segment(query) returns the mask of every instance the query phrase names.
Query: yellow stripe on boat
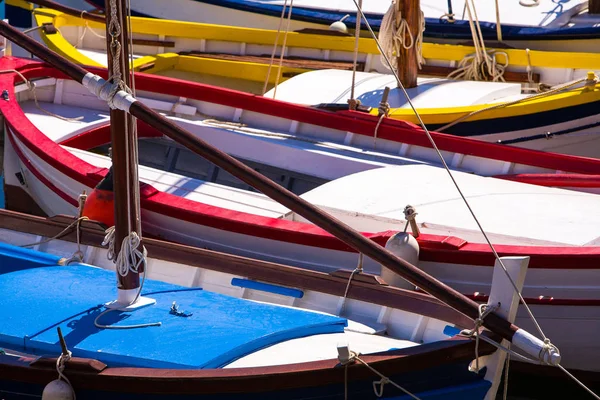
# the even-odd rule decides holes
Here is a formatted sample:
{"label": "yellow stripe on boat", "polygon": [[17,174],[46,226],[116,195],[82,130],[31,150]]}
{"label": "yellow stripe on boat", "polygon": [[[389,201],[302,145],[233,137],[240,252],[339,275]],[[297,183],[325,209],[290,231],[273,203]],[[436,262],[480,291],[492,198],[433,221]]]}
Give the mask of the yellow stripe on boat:
{"label": "yellow stripe on boat", "polygon": [[[185,71],[203,74],[212,74],[223,78],[240,79],[255,82],[263,82],[267,74],[268,63],[259,63],[211,59],[177,54],[179,44],[195,40],[200,43],[202,52],[211,52],[211,43],[217,43],[221,46],[229,46],[244,55],[245,48],[264,49],[264,54],[270,54],[277,37],[277,31],[134,17],[131,21],[131,28],[137,39],[155,41],[154,47],[163,50],[163,54],[140,57],[133,62],[133,68],[150,73],[159,73],[170,70]],[[509,63],[513,71],[526,73],[527,67],[548,69],[563,82],[570,81],[575,70],[600,70],[600,54],[533,51],[514,49],[497,49],[495,55],[499,64]],[[491,120],[497,118],[533,115],[541,112],[588,104],[600,100],[600,87],[596,85],[596,90],[576,89],[480,113],[469,117],[467,121]],[[100,66],[97,62],[85,56],[61,35],[60,30],[76,27],[82,36],[84,30],[92,28],[104,33],[104,24],[79,18],[48,9],[36,9],[34,13],[37,24],[52,23],[59,31],[56,35],[41,33],[42,38],[50,48],[81,64]],[[326,35],[292,32],[288,32],[286,41],[287,51],[316,50],[326,59],[340,59],[350,62],[354,48],[354,38],[349,36]],[[429,64],[446,66],[455,65],[466,56],[475,53],[474,47],[442,44],[423,43],[423,55]],[[495,105],[490,103],[474,106],[435,108],[419,108],[419,112],[426,124],[444,125],[468,114]],[[288,77],[309,70],[302,68],[278,67],[276,57],[269,81],[273,85],[278,78],[281,83]],[[362,37],[359,41],[359,51],[369,57],[380,57],[374,40]],[[390,117],[418,122],[411,109],[392,109]],[[159,46],[167,42],[173,42],[173,46]],[[279,35],[279,43],[283,42],[284,33]]]}
{"label": "yellow stripe on boat", "polygon": [[[131,26],[134,33],[151,36],[159,40],[158,31],[162,37],[185,38],[225,41],[235,43],[250,43],[272,47],[276,39],[277,31],[216,25],[156,19],[133,17]],[[542,51],[528,51],[517,49],[497,49],[497,59],[500,64],[506,63],[505,54],[509,57],[510,65],[526,67],[530,65],[564,69],[589,69],[591,65],[600,68],[600,53],[577,53]],[[288,32],[286,42],[287,46],[335,51],[353,52],[354,47],[354,38],[350,37]],[[458,61],[475,52],[475,48],[470,46],[423,43],[423,58],[450,61]],[[38,25],[45,23],[52,23],[59,29],[64,26],[87,26],[103,30],[105,25],[94,21],[85,21],[80,18],[48,9],[37,9],[34,14]],[[373,39],[359,38],[359,51],[378,56],[379,52]],[[48,37],[56,35],[43,35],[44,40],[54,41]],[[279,42],[283,43],[283,33],[279,38]]]}

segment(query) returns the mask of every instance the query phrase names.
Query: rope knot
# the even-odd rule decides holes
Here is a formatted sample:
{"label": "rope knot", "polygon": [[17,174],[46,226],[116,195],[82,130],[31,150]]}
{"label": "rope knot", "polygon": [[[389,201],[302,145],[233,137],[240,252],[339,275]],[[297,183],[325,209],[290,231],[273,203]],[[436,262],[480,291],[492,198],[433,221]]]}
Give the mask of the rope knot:
{"label": "rope knot", "polygon": [[389,114],[391,108],[389,103],[381,101],[379,104],[378,111],[379,116],[383,115],[387,117]]}
{"label": "rope knot", "polygon": [[480,304],[478,308],[478,317],[474,321],[474,328],[470,330],[466,329],[461,331],[459,335],[475,338],[475,366],[474,370],[470,365],[469,369],[477,373],[480,371],[479,358],[478,351],[479,345],[479,341],[480,329],[483,325],[485,317],[496,310],[500,307],[500,303],[494,305],[484,304]]}
{"label": "rope knot", "polygon": [[405,217],[407,221],[411,221],[415,220],[415,219],[418,214],[416,211],[415,207],[411,205],[407,205],[403,211]]}
{"label": "rope knot", "polygon": [[349,109],[355,111],[361,104],[360,100],[352,98],[350,99],[348,99]]}
{"label": "rope knot", "polygon": [[383,377],[378,381],[374,381],[373,384],[374,394],[375,392],[376,397],[381,398],[383,395],[383,393],[385,385],[390,383],[391,382],[389,378],[387,377]]}
{"label": "rope knot", "polygon": [[551,362],[552,360],[552,355],[556,353],[558,353],[558,348],[554,345],[552,344],[550,339],[546,337],[544,340],[544,344],[538,356],[541,363],[548,365],[555,365]]}

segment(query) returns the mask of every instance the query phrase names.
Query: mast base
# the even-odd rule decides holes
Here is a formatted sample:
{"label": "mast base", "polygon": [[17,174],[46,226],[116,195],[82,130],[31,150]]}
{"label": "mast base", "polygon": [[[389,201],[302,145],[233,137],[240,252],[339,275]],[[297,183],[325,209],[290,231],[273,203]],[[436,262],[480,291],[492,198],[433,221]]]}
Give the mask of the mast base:
{"label": "mast base", "polygon": [[137,309],[152,305],[156,303],[156,299],[141,296],[136,299],[135,298],[138,292],[139,288],[134,289],[118,289],[118,296],[117,300],[114,300],[105,304],[106,309],[112,309],[122,311],[133,311]]}

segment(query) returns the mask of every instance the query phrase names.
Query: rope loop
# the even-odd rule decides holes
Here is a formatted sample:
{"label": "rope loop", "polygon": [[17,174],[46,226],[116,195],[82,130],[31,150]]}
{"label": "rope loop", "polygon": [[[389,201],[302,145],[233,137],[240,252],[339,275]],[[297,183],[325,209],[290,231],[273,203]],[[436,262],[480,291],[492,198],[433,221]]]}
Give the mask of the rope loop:
{"label": "rope loop", "polygon": [[132,232],[123,239],[119,254],[115,254],[115,227],[112,226],[105,231],[106,234],[101,246],[108,246],[107,258],[115,262],[117,273],[121,276],[126,276],[129,272],[138,273],[140,272],[140,266],[145,266],[146,263],[147,251],[143,245],[141,250],[137,248],[141,245],[141,240],[139,236],[136,232]]}
{"label": "rope loop", "polygon": [[558,350],[556,346],[552,344],[550,339],[546,337],[544,340],[544,344],[538,356],[541,363],[549,365],[553,365],[547,361],[546,361],[553,352],[558,352]]}
{"label": "rope loop", "polygon": [[478,311],[479,316],[475,319],[474,324],[474,328],[470,330],[466,329],[460,332],[461,335],[473,338],[474,337],[476,341],[475,346],[475,368],[473,371],[477,373],[480,371],[479,358],[478,349],[479,351],[479,341],[480,329],[483,325],[485,317],[499,308],[500,303],[493,305],[485,304],[479,304]]}
{"label": "rope loop", "polygon": [[66,382],[69,386],[70,387],[73,394],[74,399],[76,398],[75,396],[75,392],[72,385],[69,380],[64,373],[64,370],[67,362],[71,359],[73,353],[69,350],[67,350],[67,354],[62,354],[57,358],[56,365],[56,370],[59,376],[59,380],[62,380]]}
{"label": "rope loop", "polygon": [[453,13],[446,13],[442,15],[439,18],[440,21],[447,20],[449,24],[450,23],[455,23],[455,14]]}
{"label": "rope loop", "polygon": [[539,6],[539,1],[541,0],[534,0],[528,1],[524,0],[520,0],[519,3],[521,6],[528,7],[535,7]]}
{"label": "rope loop", "polygon": [[390,383],[390,379],[386,377],[382,377],[379,381],[373,381],[373,389],[375,394],[377,398],[381,398],[383,395],[385,385]]}
{"label": "rope loop", "polygon": [[403,211],[406,221],[406,223],[404,228],[404,232],[408,232],[407,231],[409,224],[413,225],[413,229],[414,231],[414,226],[416,226],[416,222],[414,222],[418,214],[415,207],[411,205],[407,205],[404,209]]}

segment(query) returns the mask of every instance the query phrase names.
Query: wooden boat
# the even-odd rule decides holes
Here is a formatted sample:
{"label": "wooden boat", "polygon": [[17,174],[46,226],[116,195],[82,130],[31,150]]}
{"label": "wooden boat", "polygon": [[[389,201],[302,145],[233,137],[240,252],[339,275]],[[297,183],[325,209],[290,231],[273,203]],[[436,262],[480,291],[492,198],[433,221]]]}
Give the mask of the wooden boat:
{"label": "wooden boat", "polygon": [[[587,1],[579,0],[557,3],[551,0],[500,2],[501,40],[511,46],[522,48],[574,50],[573,45],[579,50],[593,51],[599,37],[598,22],[598,3],[594,0]],[[166,19],[272,29],[277,29],[284,5],[289,3],[283,0],[178,0],[176,4],[167,6],[159,0],[132,0],[131,5],[135,15]],[[421,8],[425,16],[426,28],[424,33],[426,40],[439,41],[469,41],[472,37],[464,0],[454,0],[450,2],[431,0],[420,0]],[[349,29],[354,29],[357,11],[355,3],[351,1],[320,2],[312,0],[295,0],[292,5],[291,30],[307,28],[323,28],[342,20]],[[492,41],[499,40],[495,2],[476,2],[476,10],[484,39]],[[390,0],[364,1],[363,10],[373,29],[378,30],[383,16],[390,6]],[[103,0],[86,0],[97,8],[104,8]],[[588,7],[595,10],[596,14],[587,13]],[[449,14],[455,14],[449,22]],[[367,29],[363,22],[362,28]]]}
{"label": "wooden boat", "polygon": [[[595,80],[585,81],[590,71],[600,72],[600,53],[565,53],[499,49],[496,56],[500,64],[506,63],[505,78],[516,83],[461,81],[437,78],[456,71],[455,65],[476,50],[472,47],[431,44],[423,44],[425,61],[418,87],[409,90],[424,122],[431,129],[461,136],[540,150],[600,158],[600,146],[596,145],[600,117],[596,111],[600,93]],[[278,32],[261,30],[138,18],[132,18],[134,47],[137,57],[133,64],[134,70],[211,84],[262,94],[269,67],[270,54]],[[285,47],[289,58],[279,67],[276,61],[272,67],[267,89],[280,82],[282,87],[267,93],[268,97],[304,104],[335,103],[335,109],[347,108],[351,80],[352,65],[354,38],[293,32],[288,34]],[[84,15],[94,21],[80,18],[81,12],[70,10],[75,16],[47,9],[36,9],[35,16],[38,26],[44,26],[40,33],[47,46],[71,60],[84,65],[105,66],[105,40],[101,34],[104,25],[96,21],[98,16]],[[360,39],[359,64],[364,71],[358,73],[355,97],[377,115],[385,86],[397,87],[392,75],[366,72],[385,72],[373,40]],[[415,116],[406,103],[404,94],[395,89],[389,95],[390,117],[417,123]],[[552,87],[579,79],[580,84],[524,102],[539,81]],[[512,103],[506,107],[498,106],[508,102]]]}
{"label": "wooden boat", "polygon": [[[378,118],[355,112],[334,113],[198,84],[139,74],[135,79],[140,98],[154,109],[177,112],[170,119],[236,157],[262,163],[257,168],[278,166],[292,171],[287,175],[321,182],[347,176],[304,194],[347,223],[365,232],[366,236],[382,244],[406,225],[404,215],[386,215],[385,205],[392,199],[396,210],[410,204],[416,205],[421,228],[419,266],[465,293],[488,294],[494,256],[462,211],[430,219],[422,196],[445,192],[421,186],[418,179],[446,186],[447,177],[440,176],[433,151],[420,131],[404,122],[389,120],[382,122],[376,144],[378,150],[373,150],[373,132]],[[595,317],[599,281],[597,235],[593,221],[598,197],[589,194],[492,180],[471,175],[498,175],[518,181],[524,175],[530,181],[597,192],[599,179],[593,173],[599,171],[600,161],[506,147],[434,133],[435,140],[462,181],[470,178],[469,195],[492,202],[502,200],[492,217],[491,237],[502,255],[531,255],[531,269],[524,291],[526,297],[547,311],[545,324],[561,346],[568,346],[573,358],[565,356],[564,361],[569,367],[596,370],[595,356],[600,350],[593,340],[577,346],[560,321],[565,314],[577,319],[582,329],[599,330]],[[144,231],[154,236],[198,246],[329,272],[356,266],[357,253],[284,207],[277,206],[258,193],[213,184],[197,178],[208,172],[200,169],[205,164],[180,152],[177,170],[166,172],[151,168],[141,168],[142,189],[141,196]],[[109,142],[106,107],[53,69],[34,61],[6,58],[0,63],[2,70],[16,69],[35,82],[39,107],[65,117],[85,117],[80,121],[63,121],[37,109],[29,91],[16,74],[1,74],[0,79],[8,91],[8,99],[0,104],[6,122],[5,187],[9,207],[23,206],[31,196],[46,214],[77,214],[77,197],[85,188],[88,192],[106,175],[108,158],[85,151]],[[408,171],[385,184],[392,196],[378,198],[382,190],[369,192],[373,197],[339,191],[333,199],[328,191],[343,188],[355,178],[366,184],[382,178],[367,174],[393,173],[396,169],[372,168],[393,164]],[[576,222],[568,212],[557,215],[556,198],[562,198],[570,207],[591,209],[586,220]],[[139,136],[163,140],[163,147],[142,147],[141,154],[165,154],[164,139],[154,130],[141,124]],[[228,174],[211,169],[219,184],[234,180]],[[364,268],[370,272],[380,272],[378,263],[365,257]],[[516,215],[513,209],[535,208],[538,216]],[[234,116],[239,125],[218,125]],[[552,214],[540,214],[544,204],[552,206]],[[382,209],[363,208],[370,199]],[[149,156],[157,166],[167,160]],[[453,200],[436,197],[451,208]],[[277,179],[273,173],[273,179],[289,184],[293,179]],[[515,208],[506,210],[510,196]],[[157,95],[152,92],[159,86],[162,92]],[[299,187],[311,187],[310,180]],[[354,142],[360,151],[351,150]],[[475,187],[483,193],[472,193]]]}
{"label": "wooden boat", "polygon": [[[519,291],[525,274],[527,259],[517,259],[505,277],[498,265],[490,312],[377,245],[296,196],[282,190],[270,180],[189,134],[145,106],[124,90],[102,94],[106,85],[102,78],[56,56],[2,22],[1,32],[48,61],[54,61],[61,71],[110,102],[114,151],[125,159],[114,158],[116,210],[115,236],[110,236],[109,258],[116,261],[118,284],[116,301],[97,306],[98,298],[115,296],[114,275],[101,269],[51,255],[6,245],[1,246],[0,286],[4,308],[12,314],[0,323],[0,343],[8,348],[0,357],[2,389],[23,397],[40,395],[43,380],[47,377],[43,360],[28,358],[22,352],[61,354],[53,363],[60,378],[44,387],[42,397],[74,398],[76,385],[79,398],[122,397],[186,398],[192,396],[211,398],[336,398],[354,391],[362,398],[397,398],[402,393],[417,398],[451,397],[481,399],[493,397],[500,380],[505,355],[499,351],[479,364],[480,349],[476,347],[476,373],[452,364],[459,360],[459,343],[437,344],[451,351],[451,356],[436,352],[440,347],[423,344],[404,352],[398,347],[407,347],[403,341],[389,341],[378,348],[372,344],[383,339],[363,324],[366,331],[346,334],[347,319],[298,307],[246,300],[198,288],[190,288],[139,277],[148,269],[146,251],[140,249],[139,202],[136,161],[128,161],[137,154],[135,134],[128,129],[125,111],[147,123],[161,126],[169,136],[183,143],[257,188],[286,204],[356,248],[436,295],[465,315],[479,319],[474,331],[479,341],[481,324],[528,353],[555,366],[560,365],[559,351],[510,323],[518,304],[516,293],[506,290],[509,275],[518,281],[514,290]],[[299,289],[235,278],[231,282],[238,285],[242,280],[254,289],[304,299],[304,292]],[[448,373],[441,374],[442,382],[430,376],[442,365],[461,376],[449,378]],[[418,397],[395,382],[402,375]],[[426,383],[418,388],[418,372],[427,372]],[[324,352],[336,342],[337,360]],[[410,364],[411,374],[404,374],[398,361]],[[350,350],[363,344],[372,347],[363,349],[364,356]],[[125,28],[113,39],[126,42]],[[356,362],[368,367],[354,375],[358,368],[349,365]],[[487,367],[492,380],[485,380],[481,365]],[[387,367],[392,374],[391,379],[376,369]],[[59,343],[48,330],[57,326]],[[389,382],[398,390],[383,392]],[[126,63],[123,71],[126,85],[129,75]],[[208,278],[211,268],[205,268],[202,275]],[[373,384],[373,372],[382,380]],[[339,344],[351,337],[353,344]],[[89,358],[85,360],[72,359],[72,355]],[[431,356],[432,364],[427,364],[425,355]],[[187,312],[179,309],[180,304],[189,308]],[[352,281],[351,275],[344,298]]]}
{"label": "wooden boat", "polygon": [[[158,305],[134,312],[129,319],[118,321],[108,315],[100,322],[127,325],[140,318],[161,321],[163,326],[127,331],[100,331],[91,324],[100,312],[98,304],[115,296],[113,264],[100,244],[104,237],[104,229],[84,221],[80,230],[81,246],[76,245],[74,228],[68,231],[68,236],[35,247],[43,252],[0,244],[0,285],[3,295],[0,303],[7,313],[0,323],[0,393],[7,400],[41,395],[44,386],[56,378],[56,359],[61,353],[55,326],[60,326],[73,356],[64,371],[80,400],[101,396],[113,398],[153,396],[157,398],[184,398],[201,393],[206,398],[284,398],[302,399],[318,395],[324,398],[337,398],[344,393],[344,368],[337,359],[337,345],[345,341],[371,366],[422,399],[443,395],[447,398],[482,399],[492,383],[481,374],[469,372],[467,367],[474,356],[474,340],[453,335],[459,329],[472,326],[472,321],[428,295],[384,285],[375,281],[353,281],[345,302],[343,317],[338,317],[347,282],[345,278],[148,239],[144,240],[148,253],[148,276],[144,286],[144,294],[156,298]],[[272,338],[252,353],[252,342],[235,349],[239,358],[221,367],[199,367],[198,353],[208,352],[211,343],[221,343],[224,339],[218,328],[237,321],[220,314],[234,304],[241,324],[241,309],[251,316],[260,311],[262,324],[245,323],[245,340],[260,330],[276,330],[275,321],[266,316],[289,315],[304,317],[305,324],[286,334],[288,341]],[[0,210],[0,238],[18,247],[54,236],[74,223],[74,219],[60,218],[46,220]],[[351,397],[374,398],[373,382],[381,379],[361,364],[355,363],[348,368],[348,392]],[[79,249],[84,253],[86,262],[101,268],[74,263],[67,267],[56,265]],[[168,314],[173,300],[192,317],[185,318]],[[386,384],[382,398],[395,398],[402,392]],[[29,335],[26,348],[9,339],[22,334]],[[479,355],[490,354],[495,349],[481,340]],[[115,334],[124,339],[110,345],[102,336]],[[128,346],[138,342],[125,358],[118,343]],[[9,285],[19,279],[27,279],[32,285]],[[310,318],[322,320],[322,327],[310,326]],[[209,298],[215,302],[201,310],[200,305]],[[524,368],[518,363],[512,362],[511,371]],[[227,326],[233,334],[241,327]],[[25,304],[38,298],[38,305]],[[33,292],[41,284],[46,289]]]}

